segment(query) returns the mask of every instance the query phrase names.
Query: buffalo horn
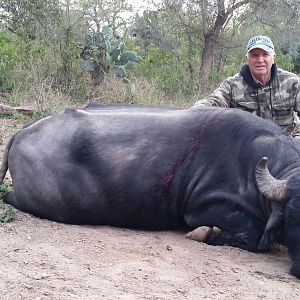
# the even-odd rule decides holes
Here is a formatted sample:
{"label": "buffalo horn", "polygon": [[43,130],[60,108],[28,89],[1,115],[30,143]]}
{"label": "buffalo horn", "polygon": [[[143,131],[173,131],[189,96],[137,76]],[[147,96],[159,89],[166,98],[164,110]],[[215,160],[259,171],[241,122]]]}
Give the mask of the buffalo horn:
{"label": "buffalo horn", "polygon": [[255,174],[256,183],[259,190],[267,199],[282,203],[286,201],[287,198],[286,193],[286,188],[287,180],[281,180],[277,179],[271,175],[267,166],[267,161],[268,161],[267,157],[263,157],[258,163],[256,167]]}

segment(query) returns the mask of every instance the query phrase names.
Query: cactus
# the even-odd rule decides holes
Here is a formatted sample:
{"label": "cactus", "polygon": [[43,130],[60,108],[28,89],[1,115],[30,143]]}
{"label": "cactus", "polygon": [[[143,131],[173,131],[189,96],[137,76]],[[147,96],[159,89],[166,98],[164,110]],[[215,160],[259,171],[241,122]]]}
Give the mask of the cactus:
{"label": "cactus", "polygon": [[81,54],[80,67],[84,70],[90,73],[93,86],[101,83],[107,73],[114,72],[115,75],[128,81],[127,74],[128,70],[132,69],[134,65],[142,60],[142,57],[131,51],[125,51],[125,46],[123,42],[118,39],[114,39],[112,31],[109,26],[103,26],[100,32],[97,32],[87,35],[85,42],[78,45],[82,49]]}

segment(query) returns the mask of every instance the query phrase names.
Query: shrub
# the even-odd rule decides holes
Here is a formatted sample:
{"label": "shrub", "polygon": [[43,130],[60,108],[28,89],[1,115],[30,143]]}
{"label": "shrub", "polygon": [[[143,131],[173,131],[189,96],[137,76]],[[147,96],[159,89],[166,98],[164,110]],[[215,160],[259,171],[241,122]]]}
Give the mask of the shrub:
{"label": "shrub", "polygon": [[0,223],[6,223],[15,220],[16,216],[16,209],[14,208],[10,205],[3,203],[2,198],[3,200],[3,196],[10,190],[8,183],[4,181],[0,186]]}

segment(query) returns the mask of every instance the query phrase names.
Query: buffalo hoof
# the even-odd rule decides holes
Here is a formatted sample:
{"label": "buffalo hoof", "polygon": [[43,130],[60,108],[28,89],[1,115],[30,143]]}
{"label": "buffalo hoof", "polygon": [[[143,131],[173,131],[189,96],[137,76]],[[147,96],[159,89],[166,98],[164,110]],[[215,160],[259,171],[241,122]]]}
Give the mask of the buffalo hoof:
{"label": "buffalo hoof", "polygon": [[205,239],[208,235],[208,234],[212,232],[212,228],[207,226],[201,226],[186,234],[185,237],[189,239],[201,242],[205,240]]}
{"label": "buffalo hoof", "polygon": [[203,242],[208,236],[214,234],[214,235],[218,235],[222,232],[221,231],[219,228],[215,227],[212,228],[207,226],[201,226],[197,228],[190,232],[185,235],[186,238],[200,242]]}

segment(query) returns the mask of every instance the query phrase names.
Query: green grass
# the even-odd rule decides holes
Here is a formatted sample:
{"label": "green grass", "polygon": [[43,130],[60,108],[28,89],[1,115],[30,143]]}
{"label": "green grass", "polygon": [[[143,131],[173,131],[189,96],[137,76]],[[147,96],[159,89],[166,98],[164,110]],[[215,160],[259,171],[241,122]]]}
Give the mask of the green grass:
{"label": "green grass", "polygon": [[4,203],[3,200],[4,195],[9,191],[10,191],[10,188],[7,182],[5,180],[0,186],[0,223],[7,223],[12,221],[15,220],[16,216],[16,209],[10,205]]}
{"label": "green grass", "polygon": [[0,114],[0,119],[15,119],[15,116],[12,114],[8,114],[10,115],[6,114]]}

